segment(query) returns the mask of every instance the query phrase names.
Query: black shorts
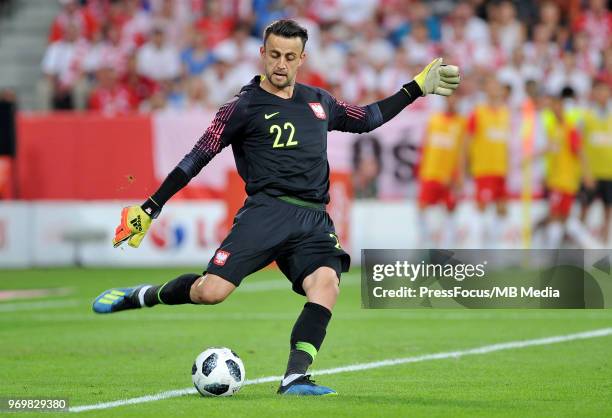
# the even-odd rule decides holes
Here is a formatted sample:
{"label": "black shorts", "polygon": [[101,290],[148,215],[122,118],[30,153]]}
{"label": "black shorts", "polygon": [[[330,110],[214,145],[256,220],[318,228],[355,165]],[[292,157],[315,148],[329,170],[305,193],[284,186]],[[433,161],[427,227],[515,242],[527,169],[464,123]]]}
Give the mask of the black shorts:
{"label": "black shorts", "polygon": [[277,197],[272,197],[262,192],[248,197],[244,205],[237,213],[231,230],[209,263],[206,272],[217,275],[238,286],[245,277],[276,261],[280,269],[291,282],[294,291],[303,295],[302,280],[321,266],[333,267],[340,279],[341,272],[347,272],[350,265],[350,257],[342,248],[335,233],[333,222],[323,206],[314,207],[297,206],[304,202],[290,203]]}
{"label": "black shorts", "polygon": [[579,196],[582,204],[589,205],[597,199],[601,199],[606,207],[612,206],[612,180],[597,180],[594,189],[586,189],[582,184]]}

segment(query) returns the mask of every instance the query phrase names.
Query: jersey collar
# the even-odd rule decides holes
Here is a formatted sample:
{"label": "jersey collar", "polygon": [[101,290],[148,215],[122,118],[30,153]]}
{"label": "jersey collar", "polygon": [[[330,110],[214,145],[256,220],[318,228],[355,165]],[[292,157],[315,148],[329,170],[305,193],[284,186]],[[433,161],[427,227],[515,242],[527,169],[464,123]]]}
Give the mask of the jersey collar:
{"label": "jersey collar", "polygon": [[294,100],[297,94],[297,90],[299,86],[299,83],[295,82],[293,93],[291,97],[286,99],[280,97],[263,89],[260,85],[262,79],[262,75],[260,74],[255,76],[254,76],[250,83],[251,84],[253,85],[258,89],[267,95],[275,97],[277,99],[285,102]]}

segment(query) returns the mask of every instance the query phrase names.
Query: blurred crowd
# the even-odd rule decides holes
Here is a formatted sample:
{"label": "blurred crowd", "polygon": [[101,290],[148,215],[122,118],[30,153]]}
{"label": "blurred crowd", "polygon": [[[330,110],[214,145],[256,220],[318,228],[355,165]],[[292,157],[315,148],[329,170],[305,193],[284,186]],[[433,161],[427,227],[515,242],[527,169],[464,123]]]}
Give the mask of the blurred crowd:
{"label": "blurred crowd", "polygon": [[344,101],[363,104],[392,94],[437,55],[444,57],[446,62],[460,65],[463,75],[462,106],[467,112],[480,98],[479,80],[494,71],[503,83],[511,87],[510,104],[517,107],[525,97],[525,83],[530,80],[536,82],[540,90],[553,95],[569,85],[575,91],[578,101],[588,101],[593,79],[599,79],[612,84],[612,16],[606,0],[489,1],[329,0],[59,0],[63,8],[50,27],[48,48],[42,61],[44,79],[39,86],[39,95],[43,109],[88,109],[109,114],[175,109],[217,108],[259,72],[259,50],[262,32],[266,25],[279,18],[293,18],[309,30],[306,59],[297,81],[325,88]]}

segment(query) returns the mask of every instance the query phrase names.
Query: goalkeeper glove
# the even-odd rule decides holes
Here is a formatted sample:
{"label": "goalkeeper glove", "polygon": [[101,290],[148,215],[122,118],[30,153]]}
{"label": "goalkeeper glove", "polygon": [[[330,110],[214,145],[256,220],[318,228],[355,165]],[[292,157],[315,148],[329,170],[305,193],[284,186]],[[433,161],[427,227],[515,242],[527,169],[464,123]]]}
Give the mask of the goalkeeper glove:
{"label": "goalkeeper glove", "polygon": [[116,228],[113,243],[114,247],[117,247],[127,240],[129,245],[135,248],[139,246],[150,226],[152,218],[139,206],[131,206],[122,208],[120,225]]}
{"label": "goalkeeper glove", "polygon": [[423,97],[429,94],[435,94],[445,96],[450,96],[459,85],[460,81],[459,70],[457,66],[442,64],[442,58],[436,58],[421,71],[414,79],[421,89]]}

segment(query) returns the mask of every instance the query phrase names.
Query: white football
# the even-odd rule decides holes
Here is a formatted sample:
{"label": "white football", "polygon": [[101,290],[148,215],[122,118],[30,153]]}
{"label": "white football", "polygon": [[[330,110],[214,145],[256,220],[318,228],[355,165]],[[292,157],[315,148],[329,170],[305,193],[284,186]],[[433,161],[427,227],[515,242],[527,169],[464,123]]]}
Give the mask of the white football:
{"label": "white football", "polygon": [[245,370],[243,362],[237,354],[228,348],[222,347],[211,347],[198,355],[192,367],[192,380],[195,387],[202,396],[230,396],[237,392],[242,386],[245,378]]}

